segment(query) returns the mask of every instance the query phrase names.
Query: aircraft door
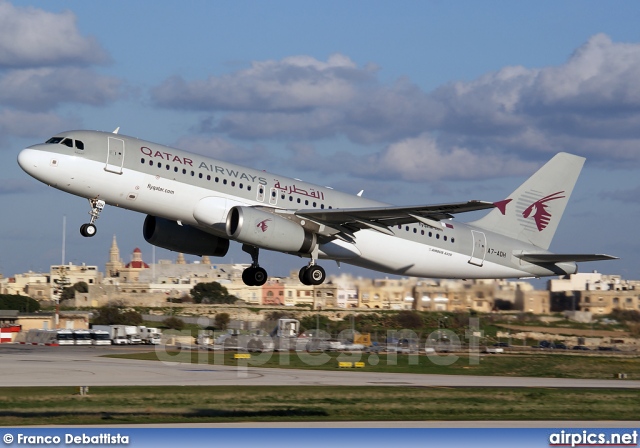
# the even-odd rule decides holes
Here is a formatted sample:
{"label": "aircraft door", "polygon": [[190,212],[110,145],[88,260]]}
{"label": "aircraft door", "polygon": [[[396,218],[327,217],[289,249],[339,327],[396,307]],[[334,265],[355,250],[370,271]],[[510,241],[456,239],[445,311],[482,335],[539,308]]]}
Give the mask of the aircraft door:
{"label": "aircraft door", "polygon": [[473,244],[471,257],[468,263],[478,266],[482,267],[486,254],[486,238],[485,233],[473,230],[471,232],[472,234]]}
{"label": "aircraft door", "polygon": [[125,144],[124,140],[117,138],[112,137],[108,137],[108,149],[105,170],[117,174],[122,174],[122,169],[124,162],[125,148]]}

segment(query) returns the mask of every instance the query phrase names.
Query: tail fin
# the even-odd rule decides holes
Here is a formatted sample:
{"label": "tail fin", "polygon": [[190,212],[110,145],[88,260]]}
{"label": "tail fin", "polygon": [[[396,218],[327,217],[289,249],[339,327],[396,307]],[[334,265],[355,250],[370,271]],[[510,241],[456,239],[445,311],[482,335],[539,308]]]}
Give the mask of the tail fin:
{"label": "tail fin", "polygon": [[584,163],[585,158],[566,153],[558,153],[510,195],[507,199],[495,203],[496,207],[488,215],[470,224],[523,241],[531,243],[545,250],[549,247]]}

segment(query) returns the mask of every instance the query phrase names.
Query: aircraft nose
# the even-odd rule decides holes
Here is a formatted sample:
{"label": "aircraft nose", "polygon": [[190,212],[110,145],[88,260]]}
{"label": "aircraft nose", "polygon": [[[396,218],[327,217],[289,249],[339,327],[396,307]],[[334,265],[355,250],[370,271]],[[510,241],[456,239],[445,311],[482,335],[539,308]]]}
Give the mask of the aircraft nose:
{"label": "aircraft nose", "polygon": [[37,151],[29,148],[26,148],[21,151],[18,156],[18,163],[23,170],[29,174],[32,174],[33,170],[37,168],[38,162]]}

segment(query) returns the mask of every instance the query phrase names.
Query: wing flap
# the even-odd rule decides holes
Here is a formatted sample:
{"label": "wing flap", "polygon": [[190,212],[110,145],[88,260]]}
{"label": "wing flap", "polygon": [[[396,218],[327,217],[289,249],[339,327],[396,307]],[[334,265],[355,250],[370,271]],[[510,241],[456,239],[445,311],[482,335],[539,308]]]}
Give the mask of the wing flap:
{"label": "wing flap", "polygon": [[601,261],[618,259],[618,257],[602,254],[550,254],[526,254],[514,255],[518,258],[531,263],[549,263],[572,262],[578,262]]}

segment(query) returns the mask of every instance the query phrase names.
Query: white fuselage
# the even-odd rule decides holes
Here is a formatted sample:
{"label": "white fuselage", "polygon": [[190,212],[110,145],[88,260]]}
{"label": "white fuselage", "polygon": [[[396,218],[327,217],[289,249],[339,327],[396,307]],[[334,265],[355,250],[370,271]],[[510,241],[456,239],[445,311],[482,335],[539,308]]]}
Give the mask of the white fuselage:
{"label": "white fuselage", "polygon": [[[330,208],[338,209],[381,206],[385,204],[265,172],[242,167],[129,137],[93,131],[75,131],[62,134],[83,141],[85,147],[81,150],[58,144],[40,144],[23,150],[19,156],[19,164],[28,174],[49,185],[69,193],[89,199],[98,198],[111,205],[163,218],[199,228],[220,238],[228,238],[224,225],[230,208],[237,205],[266,207],[287,210]],[[571,271],[575,264],[570,264],[562,271],[552,270],[521,261],[513,255],[517,251],[532,249],[531,245],[479,228],[448,220],[451,224],[438,229],[419,223],[392,227],[393,236],[373,230],[361,230],[355,233],[354,243],[336,239],[321,242],[318,256],[387,273],[410,276],[444,278],[507,278],[551,275]]]}

